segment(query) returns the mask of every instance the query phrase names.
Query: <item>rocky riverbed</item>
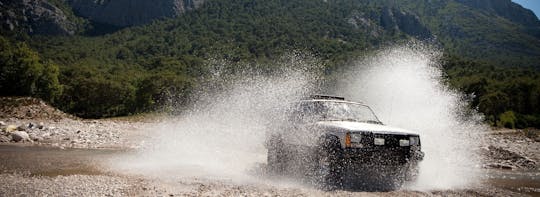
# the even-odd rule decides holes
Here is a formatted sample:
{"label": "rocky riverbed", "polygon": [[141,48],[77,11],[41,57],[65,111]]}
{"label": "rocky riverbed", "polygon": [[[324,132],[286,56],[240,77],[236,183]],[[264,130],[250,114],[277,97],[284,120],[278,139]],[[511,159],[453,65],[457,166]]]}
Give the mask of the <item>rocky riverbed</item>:
{"label": "rocky riverbed", "polygon": [[[0,164],[1,168],[0,181],[0,196],[522,196],[527,193],[502,187],[493,186],[489,184],[475,186],[465,189],[419,191],[419,190],[404,189],[390,192],[375,192],[349,191],[338,190],[329,192],[318,190],[312,187],[289,181],[262,176],[255,176],[250,180],[237,181],[225,178],[213,177],[202,177],[170,176],[165,177],[155,176],[146,176],[112,171],[106,167],[110,160],[126,154],[126,150],[90,149],[61,149],[57,147],[46,147],[30,145],[0,145]],[[527,190],[527,192],[534,194],[535,191]]]}
{"label": "rocky riverbed", "polygon": [[520,169],[531,170],[538,170],[540,166],[540,131],[535,129],[514,130],[506,129],[496,129],[484,136],[485,141],[482,147],[481,155],[484,159],[484,168],[498,168],[512,170]]}
{"label": "rocky riverbed", "polygon": [[0,127],[2,130],[0,134],[0,142],[5,143],[20,143],[51,146],[65,148],[134,148],[138,145],[136,140],[131,139],[136,133],[140,133],[141,129],[148,129],[154,124],[150,123],[110,120],[85,120],[71,119],[47,120],[38,120],[16,119],[12,118],[6,120],[0,121]]}
{"label": "rocky riverbed", "polygon": [[38,99],[25,97],[0,97],[0,143],[18,143],[42,145],[64,148],[136,148],[139,142],[145,139],[137,139],[137,134],[142,134],[142,130],[147,131],[151,131],[151,127],[155,125],[155,121],[130,121],[123,119],[105,119],[95,120],[81,119],[63,112],[50,106],[44,102]]}

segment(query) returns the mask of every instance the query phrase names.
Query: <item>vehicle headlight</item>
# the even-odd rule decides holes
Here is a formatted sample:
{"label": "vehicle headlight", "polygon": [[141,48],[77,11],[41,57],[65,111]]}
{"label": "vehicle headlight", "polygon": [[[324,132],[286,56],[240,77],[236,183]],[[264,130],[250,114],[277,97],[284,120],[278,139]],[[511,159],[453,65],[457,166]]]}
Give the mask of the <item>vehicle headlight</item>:
{"label": "vehicle headlight", "polygon": [[352,133],[350,134],[351,142],[354,143],[360,143],[362,138],[362,134],[360,133]]}
{"label": "vehicle headlight", "polygon": [[414,137],[410,137],[409,140],[410,142],[408,143],[412,146],[414,146],[419,145],[420,141],[419,137],[415,136]]}
{"label": "vehicle headlight", "polygon": [[405,139],[401,139],[400,141],[399,139],[399,145],[402,146],[409,146],[410,144],[410,140]]}
{"label": "vehicle headlight", "polygon": [[361,144],[362,134],[360,133],[347,133],[345,137],[345,143],[346,147],[361,148],[364,146]]}
{"label": "vehicle headlight", "polygon": [[374,144],[377,145],[384,145],[385,143],[385,139],[383,138],[374,138]]}

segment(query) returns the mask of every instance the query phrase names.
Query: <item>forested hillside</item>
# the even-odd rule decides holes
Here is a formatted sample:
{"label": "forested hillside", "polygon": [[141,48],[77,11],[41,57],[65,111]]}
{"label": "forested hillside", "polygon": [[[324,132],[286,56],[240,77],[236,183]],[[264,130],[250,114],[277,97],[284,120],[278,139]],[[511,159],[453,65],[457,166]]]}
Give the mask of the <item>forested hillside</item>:
{"label": "forested hillside", "polygon": [[[58,65],[60,72],[57,76],[60,89],[54,92],[54,96],[27,92],[26,94],[43,97],[66,111],[85,117],[103,117],[124,115],[152,110],[171,97],[187,101],[191,92],[208,73],[207,63],[208,59],[221,59],[235,63],[254,63],[265,64],[291,51],[299,51],[312,54],[325,63],[327,73],[331,73],[345,61],[390,43],[398,43],[412,39],[423,40],[442,47],[446,55],[445,67],[452,85],[474,96],[472,106],[485,113],[488,121],[495,125],[514,127],[540,126],[539,97],[540,78],[540,22],[531,12],[508,0],[499,0],[489,5],[480,0],[463,1],[457,0],[280,0],[273,1],[255,0],[215,0],[199,1],[195,9],[170,18],[159,18],[151,22],[129,27],[119,27],[112,24],[103,24],[84,17],[66,1],[56,0],[51,4],[59,7],[54,11],[64,10],[67,19],[78,28],[72,35],[60,34],[53,36],[49,34],[19,33],[27,31],[24,25],[0,31],[9,46],[30,46],[29,51],[44,65]],[[3,95],[14,94],[2,89]],[[6,69],[8,64],[2,62],[2,69]],[[12,53],[9,57],[24,56]],[[9,9],[17,10],[16,6]]]}

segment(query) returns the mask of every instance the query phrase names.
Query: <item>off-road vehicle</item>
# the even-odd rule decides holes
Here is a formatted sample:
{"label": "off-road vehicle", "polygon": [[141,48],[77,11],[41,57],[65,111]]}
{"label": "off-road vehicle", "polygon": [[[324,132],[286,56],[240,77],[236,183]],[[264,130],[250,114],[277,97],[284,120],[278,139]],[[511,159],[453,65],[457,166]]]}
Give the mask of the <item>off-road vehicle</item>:
{"label": "off-road vehicle", "polygon": [[409,131],[384,125],[367,105],[359,102],[346,101],[343,97],[315,95],[309,98],[293,103],[283,115],[287,116],[279,128],[274,128],[272,132],[267,133],[266,144],[268,150],[267,165],[270,172],[277,175],[291,175],[313,183],[323,189],[330,190],[344,187],[365,190],[392,190],[401,187],[405,181],[414,180],[417,173],[418,162],[423,159],[424,154],[421,150],[421,145],[419,135]]}

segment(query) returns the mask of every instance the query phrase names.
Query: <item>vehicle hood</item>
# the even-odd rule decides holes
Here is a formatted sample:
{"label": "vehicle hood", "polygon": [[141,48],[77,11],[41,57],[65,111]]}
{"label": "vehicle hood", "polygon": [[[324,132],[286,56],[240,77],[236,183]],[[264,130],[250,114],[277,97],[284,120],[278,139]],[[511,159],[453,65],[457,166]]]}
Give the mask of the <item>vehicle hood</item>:
{"label": "vehicle hood", "polygon": [[320,121],[316,123],[316,124],[320,126],[331,127],[340,129],[344,129],[348,131],[366,131],[374,133],[385,134],[395,134],[400,135],[398,134],[404,135],[402,134],[411,135],[417,135],[419,134],[408,130],[392,127],[384,125],[367,123],[347,121]]}

